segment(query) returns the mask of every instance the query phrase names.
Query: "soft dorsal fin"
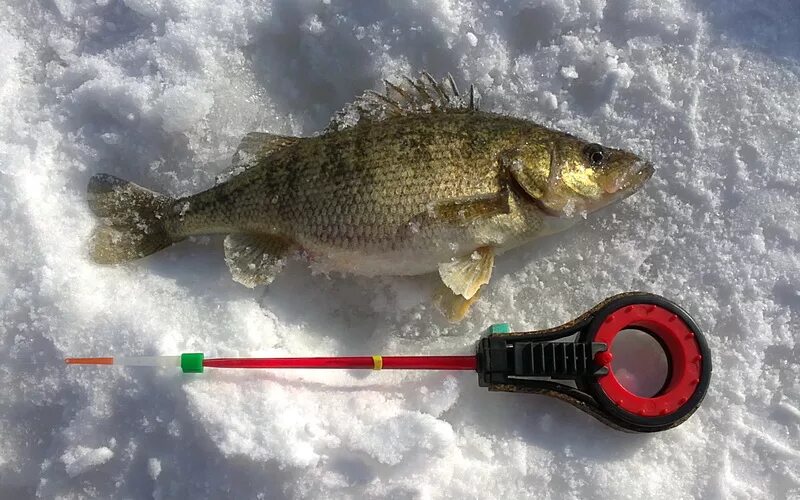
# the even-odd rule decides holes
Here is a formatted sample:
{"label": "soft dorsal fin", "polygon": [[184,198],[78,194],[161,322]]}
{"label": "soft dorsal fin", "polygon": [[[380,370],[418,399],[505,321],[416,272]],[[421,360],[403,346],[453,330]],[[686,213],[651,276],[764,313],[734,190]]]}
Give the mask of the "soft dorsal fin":
{"label": "soft dorsal fin", "polygon": [[334,115],[325,132],[339,131],[363,122],[371,122],[380,121],[391,117],[422,113],[449,112],[467,112],[477,110],[479,100],[473,85],[470,85],[468,95],[462,96],[453,78],[450,74],[439,83],[427,72],[423,71],[418,79],[406,77],[397,82],[384,81],[386,88],[383,93],[369,90]]}
{"label": "soft dorsal fin", "polygon": [[299,142],[302,138],[289,136],[285,136],[261,132],[250,132],[242,139],[233,156],[231,166],[228,170],[220,174],[216,178],[216,184],[220,184],[223,182],[257,164],[259,160],[264,158],[283,148]]}
{"label": "soft dorsal fin", "polygon": [[285,147],[296,143],[302,139],[298,137],[286,136],[262,132],[249,132],[241,141],[235,152],[233,159],[233,164],[247,162],[249,159],[256,158],[256,159],[265,157]]}

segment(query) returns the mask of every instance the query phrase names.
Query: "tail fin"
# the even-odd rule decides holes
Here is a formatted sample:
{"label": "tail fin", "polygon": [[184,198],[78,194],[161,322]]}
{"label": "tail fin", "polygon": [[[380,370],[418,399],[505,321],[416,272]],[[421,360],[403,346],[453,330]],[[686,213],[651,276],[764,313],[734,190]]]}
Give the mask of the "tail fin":
{"label": "tail fin", "polygon": [[128,181],[106,174],[97,174],[90,179],[87,189],[87,200],[90,208],[100,219],[90,239],[89,252],[94,261],[101,264],[115,264],[125,262],[146,256],[171,245],[173,241],[165,225],[167,210],[173,205],[174,199],[149,190]]}

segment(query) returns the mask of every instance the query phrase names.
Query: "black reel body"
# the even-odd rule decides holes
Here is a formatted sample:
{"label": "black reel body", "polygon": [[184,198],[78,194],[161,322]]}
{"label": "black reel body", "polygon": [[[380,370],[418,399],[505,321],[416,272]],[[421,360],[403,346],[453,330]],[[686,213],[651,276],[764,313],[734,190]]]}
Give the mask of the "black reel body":
{"label": "black reel body", "polygon": [[[675,427],[684,421],[696,410],[706,394],[712,371],[710,352],[700,329],[687,312],[672,302],[658,295],[640,292],[631,292],[609,298],[575,320],[555,328],[526,332],[510,332],[507,324],[493,325],[488,336],[479,341],[477,349],[477,367],[480,385],[495,391],[539,393],[565,400],[613,427],[630,432],[655,432]],[[626,389],[614,373],[612,343],[617,334],[626,329],[635,329],[649,334],[659,342],[667,357],[668,367],[667,380],[659,392],[650,397],[642,397]]]}

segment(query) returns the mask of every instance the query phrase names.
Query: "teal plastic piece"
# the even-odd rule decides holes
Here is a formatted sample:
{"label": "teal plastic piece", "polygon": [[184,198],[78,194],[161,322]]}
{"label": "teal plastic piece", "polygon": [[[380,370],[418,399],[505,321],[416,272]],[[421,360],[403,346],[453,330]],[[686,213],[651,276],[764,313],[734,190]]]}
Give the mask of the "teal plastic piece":
{"label": "teal plastic piece", "polygon": [[203,363],[204,357],[203,353],[182,353],[180,360],[180,365],[183,373],[202,373],[204,370]]}
{"label": "teal plastic piece", "polygon": [[508,323],[497,323],[499,324],[494,324],[489,327],[488,334],[507,334],[512,332]]}

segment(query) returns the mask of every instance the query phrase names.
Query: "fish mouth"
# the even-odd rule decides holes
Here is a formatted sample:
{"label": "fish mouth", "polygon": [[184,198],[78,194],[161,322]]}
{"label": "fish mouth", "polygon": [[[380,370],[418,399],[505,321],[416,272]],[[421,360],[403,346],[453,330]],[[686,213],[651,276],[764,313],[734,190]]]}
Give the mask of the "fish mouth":
{"label": "fish mouth", "polygon": [[654,175],[655,169],[652,163],[647,161],[639,161],[634,164],[627,175],[624,175],[617,179],[605,188],[607,193],[622,196],[628,196],[639,189]]}
{"label": "fish mouth", "polygon": [[638,163],[637,167],[631,177],[633,177],[629,182],[628,189],[638,190],[640,188],[655,174],[655,168],[651,162],[644,161]]}

